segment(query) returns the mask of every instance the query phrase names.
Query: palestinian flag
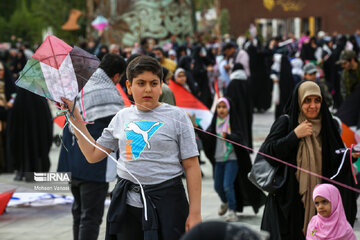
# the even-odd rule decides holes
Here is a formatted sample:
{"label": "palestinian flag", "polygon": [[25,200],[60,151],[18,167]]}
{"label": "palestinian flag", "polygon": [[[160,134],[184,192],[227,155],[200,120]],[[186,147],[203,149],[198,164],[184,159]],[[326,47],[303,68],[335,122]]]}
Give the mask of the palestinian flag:
{"label": "palestinian flag", "polygon": [[342,138],[347,147],[351,147],[351,144],[355,144],[360,143],[360,83],[355,90],[345,101],[340,108],[336,114],[342,122]]}
{"label": "palestinian flag", "polygon": [[185,88],[171,80],[170,81],[169,88],[171,89],[175,97],[176,103],[177,106],[183,109],[192,116],[196,117],[195,118],[196,123],[201,126],[202,129],[206,130],[209,126],[211,122],[213,115],[207,107],[188,91]]}
{"label": "palestinian flag", "polygon": [[61,97],[64,97],[70,100],[74,100],[78,93],[84,86],[95,70],[96,70],[100,63],[97,57],[87,52],[76,46],[72,47],[54,36],[49,35],[35,53],[28,61],[21,73],[19,78],[16,82],[16,85],[27,90],[56,102],[62,103]]}
{"label": "palestinian flag", "polygon": [[123,99],[124,103],[125,106],[128,107],[132,105],[132,104],[125,92],[122,88],[120,84],[118,83],[116,86],[116,87]]}

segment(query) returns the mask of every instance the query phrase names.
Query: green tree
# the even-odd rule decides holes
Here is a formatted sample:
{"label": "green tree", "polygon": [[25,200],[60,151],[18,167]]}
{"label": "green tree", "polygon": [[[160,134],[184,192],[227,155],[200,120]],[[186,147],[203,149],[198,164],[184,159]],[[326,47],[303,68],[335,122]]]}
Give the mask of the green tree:
{"label": "green tree", "polygon": [[20,37],[27,41],[32,42],[41,40],[41,33],[43,26],[41,19],[38,17],[36,17],[29,11],[26,0],[22,0],[18,2],[17,7],[8,20],[5,18],[0,19],[1,33],[3,41],[7,41],[10,39],[10,35],[14,34],[18,37]]}
{"label": "green tree", "polygon": [[56,36],[71,44],[71,43],[78,44],[79,40],[85,37],[86,20],[84,15],[77,21],[80,26],[80,29],[75,31],[65,31],[60,28],[68,19],[71,9],[78,9],[85,13],[86,9],[86,0],[74,0],[70,1],[56,0],[38,0],[34,1],[28,0],[0,0],[0,41],[9,41],[11,35],[15,35],[31,43],[42,41],[42,31],[50,26]]}
{"label": "green tree", "polygon": [[228,9],[222,9],[220,15],[220,29],[221,35],[223,35],[229,33],[229,22],[230,20],[229,13]]}
{"label": "green tree", "polygon": [[201,11],[209,9],[214,7],[215,5],[215,1],[213,0],[194,0],[195,4],[195,10],[197,11]]}
{"label": "green tree", "polygon": [[6,20],[9,20],[10,18],[10,17],[15,10],[18,4],[18,0],[1,0],[0,3],[0,16]]}
{"label": "green tree", "polygon": [[66,31],[61,29],[61,27],[67,20],[69,16],[71,9],[77,9],[85,13],[86,9],[86,0],[74,0],[70,1],[56,0],[38,0],[36,1],[32,1],[32,11],[35,16],[39,16],[42,20],[45,28],[51,27],[53,30],[55,35],[70,44],[78,44],[80,39],[85,37],[86,20],[84,14],[79,18],[77,23],[80,25],[80,29],[73,31]]}

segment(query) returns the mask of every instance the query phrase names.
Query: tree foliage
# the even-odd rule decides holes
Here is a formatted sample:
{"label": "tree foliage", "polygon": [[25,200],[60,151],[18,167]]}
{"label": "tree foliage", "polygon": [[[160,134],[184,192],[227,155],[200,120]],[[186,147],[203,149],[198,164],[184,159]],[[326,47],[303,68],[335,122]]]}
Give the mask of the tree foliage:
{"label": "tree foliage", "polygon": [[195,2],[195,10],[197,11],[201,11],[205,9],[209,9],[214,7],[215,5],[215,1],[213,0],[194,0]]}
{"label": "tree foliage", "polygon": [[10,18],[10,17],[15,10],[17,5],[18,0],[1,0],[0,3],[0,14],[1,18],[5,20],[9,20]]}
{"label": "tree foliage", "polygon": [[230,28],[229,26],[230,18],[228,9],[225,9],[225,8],[221,10],[220,17],[220,31],[222,35],[225,34],[229,33]]}
{"label": "tree foliage", "polygon": [[18,5],[8,19],[5,17],[0,17],[0,31],[1,41],[5,41],[9,40],[11,35],[15,35],[22,38],[27,41],[34,42],[40,40],[41,36],[42,23],[41,19],[32,15],[29,10],[25,0],[20,0],[22,1],[17,1]]}
{"label": "tree foliage", "polygon": [[[86,1],[84,0],[74,0],[70,1],[56,0],[39,0],[35,1],[32,1],[32,10],[35,16],[39,16],[47,27],[51,27],[53,30],[55,35],[63,40],[68,43],[72,43],[77,44],[81,37],[85,36],[86,20],[85,21]],[[68,31],[62,30],[61,27],[68,19],[71,11],[71,9],[77,9],[83,12],[83,15],[79,18],[77,22],[80,26],[80,30]]]}
{"label": "tree foliage", "polygon": [[55,35],[69,43],[78,43],[81,36],[85,36],[85,32],[86,22],[84,14],[79,18],[78,23],[80,25],[80,29],[75,31],[65,31],[60,28],[68,19],[71,9],[75,8],[85,12],[86,8],[86,0],[74,0],[70,1],[56,0],[38,0],[34,1],[28,0],[1,0],[0,7],[0,41],[9,41],[11,34],[21,38],[26,41],[33,43],[42,41],[42,32],[51,26]]}

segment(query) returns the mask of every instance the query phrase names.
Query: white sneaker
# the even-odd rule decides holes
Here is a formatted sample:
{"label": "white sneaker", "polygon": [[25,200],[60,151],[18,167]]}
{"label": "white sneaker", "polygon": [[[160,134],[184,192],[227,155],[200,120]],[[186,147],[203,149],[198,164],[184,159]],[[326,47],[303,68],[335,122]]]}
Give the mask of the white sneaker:
{"label": "white sneaker", "polygon": [[227,212],[228,208],[228,204],[226,203],[222,203],[220,206],[220,207],[218,211],[218,215],[221,216],[222,216]]}
{"label": "white sneaker", "polygon": [[228,222],[234,222],[238,221],[238,218],[235,211],[230,209],[228,212],[228,215],[227,215],[225,220]]}

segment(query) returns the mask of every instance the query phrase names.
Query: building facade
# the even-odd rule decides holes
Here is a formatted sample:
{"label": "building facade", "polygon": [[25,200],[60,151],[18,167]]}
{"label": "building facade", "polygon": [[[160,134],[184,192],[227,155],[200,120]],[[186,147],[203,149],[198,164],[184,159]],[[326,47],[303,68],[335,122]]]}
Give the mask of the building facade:
{"label": "building facade", "polygon": [[227,8],[230,15],[230,33],[235,36],[244,35],[251,23],[256,23],[260,28],[264,36],[268,37],[270,36],[283,35],[289,33],[294,33],[296,37],[302,32],[309,30],[312,35],[321,30],[332,34],[335,32],[346,34],[354,34],[357,29],[360,29],[360,0],[220,0],[221,8]]}

